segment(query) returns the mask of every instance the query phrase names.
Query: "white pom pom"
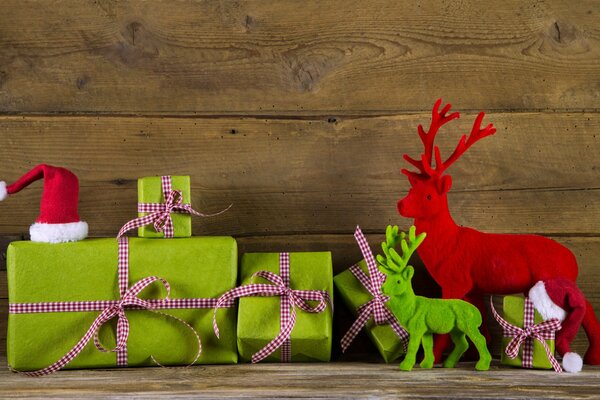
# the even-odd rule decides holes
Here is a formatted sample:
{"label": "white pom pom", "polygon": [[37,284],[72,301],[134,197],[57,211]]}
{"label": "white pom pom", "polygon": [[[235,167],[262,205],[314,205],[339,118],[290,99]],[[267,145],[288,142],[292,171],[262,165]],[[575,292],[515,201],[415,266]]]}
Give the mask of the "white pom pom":
{"label": "white pom pom", "polygon": [[2,201],[6,199],[7,195],[8,195],[6,186],[6,182],[2,181],[0,181],[0,201]]}
{"label": "white pom pom", "polygon": [[563,357],[562,364],[565,371],[572,373],[576,373],[581,371],[583,363],[581,356],[579,354],[572,352],[566,352]]}

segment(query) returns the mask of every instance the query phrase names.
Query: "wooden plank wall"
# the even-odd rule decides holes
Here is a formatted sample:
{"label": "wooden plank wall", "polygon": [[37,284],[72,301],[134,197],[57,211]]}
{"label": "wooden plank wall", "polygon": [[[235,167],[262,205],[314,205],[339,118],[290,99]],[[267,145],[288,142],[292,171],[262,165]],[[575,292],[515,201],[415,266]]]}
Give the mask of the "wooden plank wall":
{"label": "wooden plank wall", "polygon": [[[492,232],[537,233],[550,236],[572,248],[579,260],[581,289],[600,311],[600,112],[600,10],[596,1],[398,1],[394,0],[260,1],[40,1],[5,0],[0,5],[0,177],[9,182],[40,161],[67,166],[79,175],[81,182],[81,213],[93,236],[111,236],[135,213],[136,177],[160,174],[190,174],[193,179],[193,205],[210,213],[233,202],[233,208],[221,217],[194,221],[195,234],[231,234],[239,238],[241,251],[333,250],[336,272],[360,258],[351,233],[359,223],[376,243],[389,222],[407,228],[410,223],[395,212],[395,202],[406,194],[409,185],[399,171],[402,153],[419,154],[416,124],[427,123],[433,101],[442,96],[464,114],[438,137],[443,152],[451,151],[461,132],[467,132],[477,111],[486,110],[499,133],[477,144],[453,167],[454,185],[449,201],[456,221]],[[41,191],[39,184],[0,205],[0,244],[26,236],[29,224],[35,219]],[[7,295],[5,272],[0,272],[0,352],[4,352]],[[423,268],[418,269],[418,291],[434,295],[438,291]],[[348,317],[341,306],[338,320]],[[358,344],[353,351],[370,350]],[[586,346],[580,337],[576,346]]]}

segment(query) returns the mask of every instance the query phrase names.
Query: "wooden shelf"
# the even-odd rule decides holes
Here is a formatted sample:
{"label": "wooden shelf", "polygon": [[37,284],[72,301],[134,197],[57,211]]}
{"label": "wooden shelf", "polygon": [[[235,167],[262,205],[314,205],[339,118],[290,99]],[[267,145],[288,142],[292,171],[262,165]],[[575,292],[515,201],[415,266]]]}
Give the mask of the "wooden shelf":
{"label": "wooden shelf", "polygon": [[[557,374],[551,371],[525,370],[500,366],[496,361],[490,370],[485,372],[474,371],[472,363],[461,363],[457,369],[435,368],[431,370],[416,369],[409,373],[400,371],[395,364],[356,362],[335,362],[320,364],[272,364],[212,366],[203,366],[184,368],[138,368],[124,369],[61,371],[51,376],[40,378],[29,378],[4,369],[0,374],[0,398],[36,397],[85,398],[120,398],[125,396],[136,398],[286,398],[294,397],[323,398],[373,397],[380,398],[448,398],[452,399],[485,398],[519,399],[594,398],[600,394],[600,367],[584,366],[584,371],[578,374]],[[6,365],[4,356],[0,361]]]}

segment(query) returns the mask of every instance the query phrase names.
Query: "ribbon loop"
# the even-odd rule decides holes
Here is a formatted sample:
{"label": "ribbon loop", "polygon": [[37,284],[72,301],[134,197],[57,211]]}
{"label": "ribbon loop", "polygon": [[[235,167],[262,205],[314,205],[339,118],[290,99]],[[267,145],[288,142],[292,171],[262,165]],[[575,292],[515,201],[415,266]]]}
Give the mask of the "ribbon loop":
{"label": "ribbon loop", "polygon": [[[291,362],[291,333],[296,323],[296,308],[312,313],[322,313],[328,305],[333,309],[331,298],[327,291],[315,290],[295,290],[290,287],[289,278],[289,253],[280,253],[280,274],[262,270],[254,273],[252,277],[260,277],[270,282],[271,284],[253,283],[237,287],[223,294],[217,301],[217,306],[241,297],[256,296],[266,297],[275,296],[281,296],[280,317],[280,331],[278,335],[260,350],[252,355],[251,361],[255,363],[259,362],[270,355],[278,349],[281,349],[281,362]],[[216,316],[217,308],[213,312],[213,329],[216,336],[220,337]],[[317,305],[311,306],[307,301],[317,301]]]}
{"label": "ribbon loop", "polygon": [[359,226],[357,226],[354,235],[356,241],[367,265],[369,275],[367,276],[362,270],[359,265],[355,265],[350,268],[351,272],[369,293],[374,298],[360,306],[357,310],[358,317],[341,340],[342,351],[345,352],[359,332],[367,323],[372,317],[377,326],[388,323],[402,342],[405,351],[406,351],[409,337],[408,333],[400,324],[391,311],[387,308],[385,304],[390,298],[381,292],[381,287],[385,281],[386,276],[377,268],[377,264],[375,258],[365,237]]}
{"label": "ribbon loop", "polygon": [[210,217],[219,215],[227,211],[231,205],[219,212],[212,214],[205,214],[193,209],[190,204],[183,204],[183,195],[181,191],[172,189],[172,181],[171,176],[161,176],[161,185],[164,203],[138,203],[137,211],[141,213],[148,213],[148,214],[129,221],[121,228],[117,236],[119,238],[129,231],[146,225],[153,224],[154,228],[157,232],[162,232],[165,238],[170,238],[174,237],[174,231],[172,217],[173,213],[194,215],[202,217]]}
{"label": "ribbon loop", "polygon": [[505,351],[506,355],[512,359],[517,357],[522,346],[523,346],[522,359],[522,366],[525,368],[533,368],[533,339],[539,341],[543,346],[547,356],[554,370],[559,373],[562,372],[562,368],[552,353],[545,340],[554,340],[556,331],[561,329],[561,322],[557,319],[551,319],[534,325],[534,310],[532,302],[529,298],[525,298],[524,307],[524,328],[509,323],[498,314],[494,307],[492,298],[490,298],[491,311],[494,317],[503,328],[504,336],[512,338],[508,344]]}

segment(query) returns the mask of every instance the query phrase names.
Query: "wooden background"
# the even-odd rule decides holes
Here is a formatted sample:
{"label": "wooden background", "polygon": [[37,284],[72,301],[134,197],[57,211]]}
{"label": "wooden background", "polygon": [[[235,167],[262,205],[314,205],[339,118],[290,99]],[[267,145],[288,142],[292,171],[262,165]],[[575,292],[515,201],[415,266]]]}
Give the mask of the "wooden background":
{"label": "wooden background", "polygon": [[[216,211],[233,202],[233,209],[218,218],[194,219],[194,234],[213,235],[231,234],[239,239],[240,251],[332,250],[337,272],[361,258],[351,233],[359,223],[375,245],[388,223],[407,228],[412,222],[397,215],[394,203],[408,192],[407,180],[399,172],[402,153],[420,154],[416,124],[427,124],[433,102],[441,96],[463,114],[439,135],[442,152],[451,150],[462,132],[468,132],[477,111],[485,110],[499,132],[474,146],[451,170],[455,182],[449,199],[456,222],[491,232],[536,233],[549,236],[572,248],[580,264],[580,287],[600,312],[600,8],[597,1],[362,1],[340,0],[316,1],[38,1],[4,0],[0,6],[0,177],[10,182],[39,162],[66,166],[79,175],[81,183],[81,217],[89,222],[91,236],[114,236],[122,224],[135,215],[137,177],[164,174],[191,174],[193,205],[206,212]],[[25,237],[38,212],[41,183],[0,204],[1,244]],[[0,272],[0,355],[5,351],[7,295],[4,266]],[[438,290],[421,267],[418,272],[419,293],[435,294]],[[355,353],[374,351],[364,338],[351,349]],[[339,305],[337,318],[343,330],[349,314]],[[586,343],[579,337],[576,348],[583,352]]]}

